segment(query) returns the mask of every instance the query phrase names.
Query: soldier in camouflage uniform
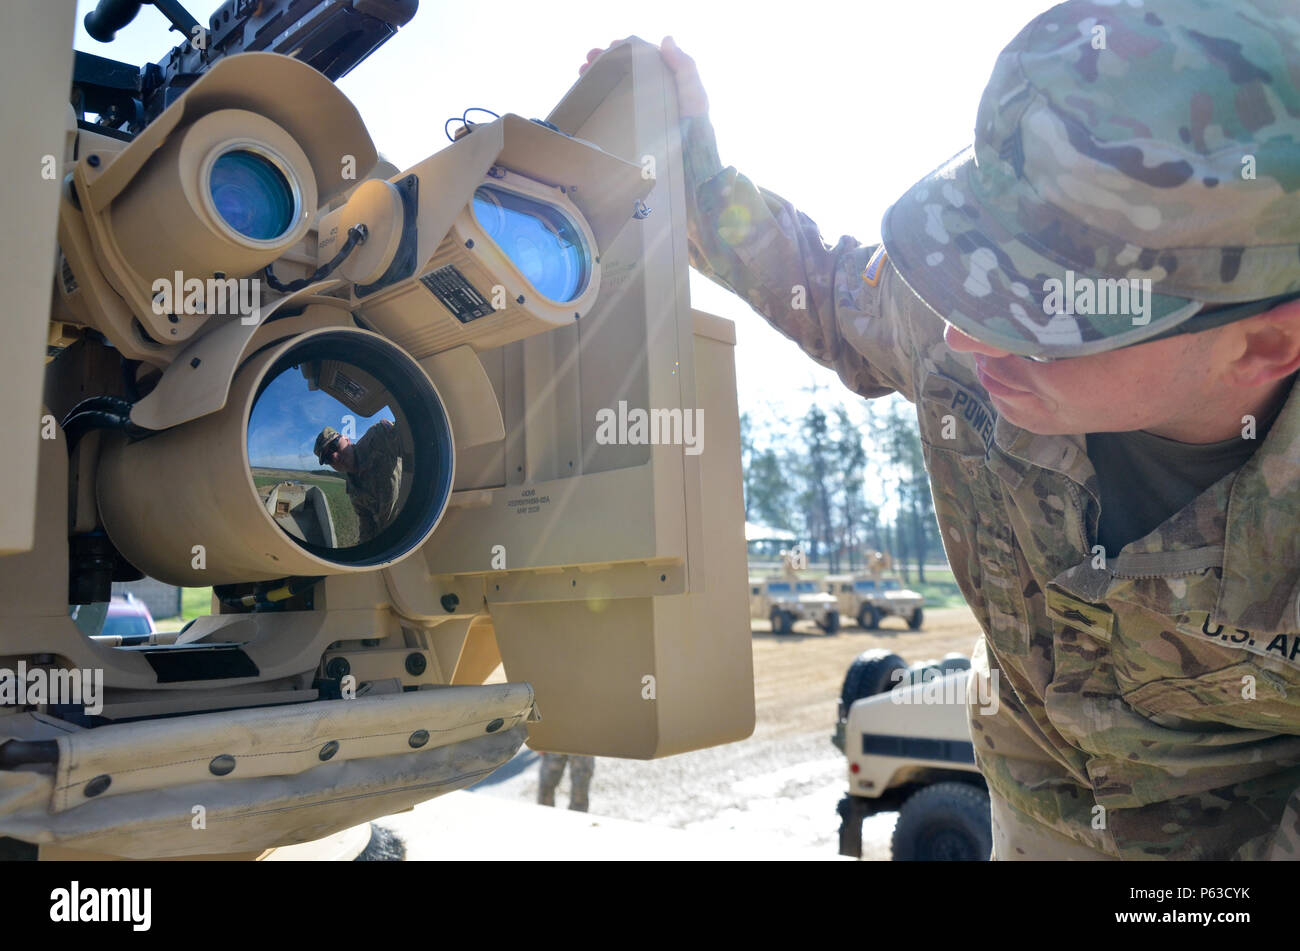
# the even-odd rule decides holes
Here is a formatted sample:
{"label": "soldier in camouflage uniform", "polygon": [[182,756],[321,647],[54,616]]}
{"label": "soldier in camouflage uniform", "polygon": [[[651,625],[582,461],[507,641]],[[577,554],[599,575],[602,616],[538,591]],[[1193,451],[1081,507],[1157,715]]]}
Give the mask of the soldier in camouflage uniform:
{"label": "soldier in camouflage uniform", "polygon": [[995,858],[1175,859],[1300,858],[1300,397],[1291,390],[1300,361],[1300,47],[1300,11],[1284,0],[1153,0],[1133,5],[1072,0],[1037,17],[1002,51],[980,103],[973,145],[911,188],[885,215],[882,245],[863,247],[849,237],[827,249],[812,221],[719,161],[695,64],[668,39],[660,51],[678,79],[693,266],[736,293],[863,397],[900,393],[915,404],[941,532],[953,571],[984,632],[973,659],[973,676],[992,679],[1002,701],[990,716],[971,706],[972,740],[992,798]]}
{"label": "soldier in camouflage uniform", "polygon": [[570,773],[570,810],[588,812],[589,802],[588,798],[590,782],[594,773],[594,757],[543,752],[541,756],[538,795],[539,804],[551,806],[555,805],[555,793],[567,763]]}
{"label": "soldier in camouflage uniform", "polygon": [[359,518],[359,541],[364,542],[372,538],[388,525],[395,513],[403,470],[400,441],[396,428],[389,420],[379,420],[354,444],[331,427],[325,427],[315,441],[315,452],[319,460],[345,475],[347,496]]}

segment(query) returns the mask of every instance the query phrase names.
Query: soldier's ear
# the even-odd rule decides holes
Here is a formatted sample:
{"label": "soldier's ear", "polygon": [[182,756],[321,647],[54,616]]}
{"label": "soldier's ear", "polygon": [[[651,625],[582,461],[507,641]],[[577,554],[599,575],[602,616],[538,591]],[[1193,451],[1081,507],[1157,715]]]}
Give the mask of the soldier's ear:
{"label": "soldier's ear", "polygon": [[1283,379],[1300,370],[1300,299],[1282,304],[1269,311],[1243,320],[1224,329],[1238,337],[1233,349],[1236,355],[1227,371],[1238,385],[1250,387],[1263,386]]}

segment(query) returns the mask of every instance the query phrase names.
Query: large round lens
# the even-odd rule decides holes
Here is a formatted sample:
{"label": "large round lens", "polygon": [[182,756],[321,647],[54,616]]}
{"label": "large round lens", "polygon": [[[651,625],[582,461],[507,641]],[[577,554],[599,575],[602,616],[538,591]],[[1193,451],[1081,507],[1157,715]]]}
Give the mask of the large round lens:
{"label": "large round lens", "polygon": [[294,224],[295,205],[293,188],[281,170],[264,156],[248,150],[234,149],[221,154],[213,164],[209,178],[210,193],[217,211],[230,226],[244,236],[257,240],[273,240],[286,233]]}
{"label": "large round lens", "polygon": [[431,522],[441,515],[450,491],[452,447],[446,414],[426,381],[388,356],[383,346],[367,340],[323,336],[290,351],[269,369],[252,408],[247,428],[247,451],[258,500],[282,531],[311,553],[328,559],[356,564],[380,561],[408,548],[411,540],[423,538]]}
{"label": "large round lens", "polygon": [[580,232],[557,208],[510,191],[482,185],[476,191],[472,202],[474,213],[480,225],[541,295],[557,302],[567,302],[579,296],[586,286],[588,252]]}

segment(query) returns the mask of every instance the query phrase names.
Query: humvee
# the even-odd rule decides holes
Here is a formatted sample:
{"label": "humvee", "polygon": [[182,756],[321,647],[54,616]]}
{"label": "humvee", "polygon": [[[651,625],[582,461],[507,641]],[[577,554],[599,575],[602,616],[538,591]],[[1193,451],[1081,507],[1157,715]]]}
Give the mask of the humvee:
{"label": "humvee", "polygon": [[819,582],[777,576],[769,578],[750,578],[751,618],[769,618],[774,633],[790,634],[796,621],[811,620],[826,633],[833,634],[839,630],[840,616],[835,597],[821,590]]}
{"label": "humvee", "polygon": [[[339,543],[333,519],[322,489],[317,485],[292,480],[279,482],[259,488],[259,495],[268,513],[286,533],[297,539],[328,547],[337,547]],[[354,538],[347,541],[356,543]]]}
{"label": "humvee", "polygon": [[849,789],[837,807],[841,819],[839,854],[861,858],[863,819],[880,811],[899,811],[891,843],[894,861],[921,860],[975,861],[989,859],[992,847],[989,797],[986,785],[975,764],[965,699],[970,660],[957,654],[909,666],[899,656],[880,648],[862,652],[850,665],[844,681],[832,743],[846,755]]}
{"label": "humvee", "polygon": [[884,618],[894,616],[904,619],[912,631],[922,627],[924,596],[903,586],[898,578],[870,573],[860,573],[852,575],[828,575],[823,582],[825,591],[835,597],[840,615],[857,619],[858,626],[866,630],[875,630]]}

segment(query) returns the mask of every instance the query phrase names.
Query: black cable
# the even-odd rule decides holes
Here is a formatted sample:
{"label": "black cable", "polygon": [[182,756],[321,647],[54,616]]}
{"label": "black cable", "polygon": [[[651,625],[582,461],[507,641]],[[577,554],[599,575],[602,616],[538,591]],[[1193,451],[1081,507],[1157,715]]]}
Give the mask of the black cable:
{"label": "black cable", "polygon": [[109,395],[99,395],[82,400],[65,416],[61,424],[67,443],[69,454],[73,452],[82,437],[91,430],[109,428],[140,434],[147,431],[131,422],[130,415],[133,404],[128,400]]}
{"label": "black cable", "polygon": [[128,431],[135,429],[129,418],[129,414],[122,414],[106,410],[88,410],[66,417],[62,427],[64,431],[69,453],[73,451],[83,436],[92,430],[99,429],[114,429]]}
{"label": "black cable", "polygon": [[69,419],[81,412],[100,409],[129,414],[133,404],[131,400],[106,394],[86,398],[76,404],[65,416],[62,425],[66,426]]}
{"label": "black cable", "polygon": [[463,127],[467,128],[471,124],[468,119],[469,112],[481,112],[490,115],[495,119],[500,119],[500,115],[492,110],[481,107],[468,107],[463,111],[462,115],[458,118],[454,116],[447,119],[444,125],[444,133],[450,141],[456,141],[456,137],[447,128],[454,122],[459,121]]}
{"label": "black cable", "polygon": [[274,276],[271,265],[267,265],[264,271],[265,280],[272,289],[282,293],[292,293],[323,279],[333,272],[352,251],[356,247],[368,238],[368,228],[363,224],[357,224],[349,229],[347,239],[333,258],[306,278],[283,283]]}

